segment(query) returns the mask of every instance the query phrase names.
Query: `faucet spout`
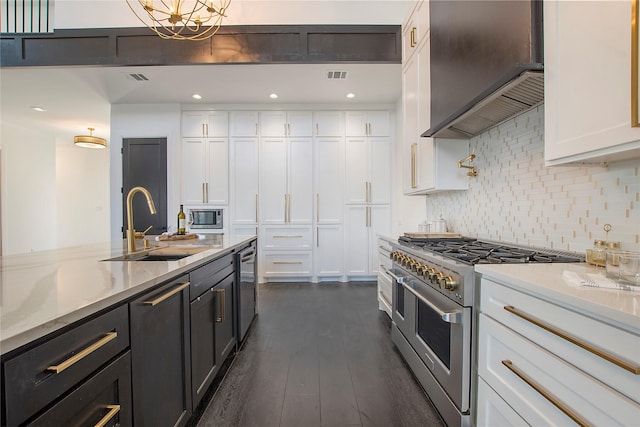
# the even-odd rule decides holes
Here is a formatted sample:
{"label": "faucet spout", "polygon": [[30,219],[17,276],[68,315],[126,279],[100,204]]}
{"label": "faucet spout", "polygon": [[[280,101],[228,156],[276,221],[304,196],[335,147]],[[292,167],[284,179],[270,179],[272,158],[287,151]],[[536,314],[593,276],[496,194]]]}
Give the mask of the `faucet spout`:
{"label": "faucet spout", "polygon": [[141,192],[145,195],[150,212],[152,215],[156,215],[156,209],[151,195],[149,191],[145,188],[140,186],[136,186],[131,189],[128,194],[126,199],[127,211],[127,237],[128,249],[129,253],[136,252],[135,235],[135,230],[133,224],[133,212],[132,203],[133,197],[137,192]]}

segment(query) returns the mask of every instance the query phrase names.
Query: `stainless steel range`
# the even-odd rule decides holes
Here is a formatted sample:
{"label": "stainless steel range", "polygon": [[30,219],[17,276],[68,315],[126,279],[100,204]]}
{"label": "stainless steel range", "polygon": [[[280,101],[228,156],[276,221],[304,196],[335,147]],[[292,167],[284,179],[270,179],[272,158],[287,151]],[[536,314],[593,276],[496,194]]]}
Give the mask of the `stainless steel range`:
{"label": "stainless steel range", "polygon": [[479,240],[472,238],[440,239],[400,237],[392,252],[393,268],[387,272],[394,280],[392,291],[392,339],[418,379],[448,426],[472,426],[472,370],[474,354],[474,344],[473,331],[476,314],[473,309],[477,279],[474,272],[474,265],[481,263],[528,263],[551,262],[578,262],[583,260],[566,253],[555,253]]}

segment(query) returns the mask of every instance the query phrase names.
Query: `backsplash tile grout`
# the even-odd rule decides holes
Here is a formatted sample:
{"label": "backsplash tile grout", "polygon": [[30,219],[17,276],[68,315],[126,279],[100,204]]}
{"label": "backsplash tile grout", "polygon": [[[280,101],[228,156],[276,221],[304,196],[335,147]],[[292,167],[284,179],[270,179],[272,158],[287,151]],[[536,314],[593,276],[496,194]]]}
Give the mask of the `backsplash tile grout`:
{"label": "backsplash tile grout", "polygon": [[562,166],[546,167],[544,161],[544,106],[540,105],[509,120],[471,139],[469,148],[477,154],[474,162],[479,176],[471,179],[468,191],[437,193],[426,197],[427,218],[431,220],[443,215],[451,231],[474,237],[536,247],[582,252],[593,245],[594,239],[605,239],[604,223],[613,225],[607,240],[620,242],[622,248],[636,250],[640,248],[640,181],[638,174],[640,163],[637,159],[600,166]]}

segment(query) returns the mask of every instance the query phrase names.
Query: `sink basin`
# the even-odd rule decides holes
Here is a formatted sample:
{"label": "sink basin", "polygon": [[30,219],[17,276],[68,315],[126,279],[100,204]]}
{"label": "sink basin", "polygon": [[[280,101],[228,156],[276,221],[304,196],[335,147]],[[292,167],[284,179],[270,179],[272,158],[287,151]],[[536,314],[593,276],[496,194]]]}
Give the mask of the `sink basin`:
{"label": "sink basin", "polygon": [[168,246],[163,248],[155,249],[150,251],[138,252],[104,260],[105,261],[171,261],[178,260],[209,249],[208,247],[185,246]]}

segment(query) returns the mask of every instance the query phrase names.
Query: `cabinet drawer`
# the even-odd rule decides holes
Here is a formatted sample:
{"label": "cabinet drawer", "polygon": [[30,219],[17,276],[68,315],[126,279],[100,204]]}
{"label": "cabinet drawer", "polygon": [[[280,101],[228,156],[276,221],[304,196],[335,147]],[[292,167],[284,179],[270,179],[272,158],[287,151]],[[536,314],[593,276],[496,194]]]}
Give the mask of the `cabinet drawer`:
{"label": "cabinet drawer", "polygon": [[392,282],[390,278],[384,273],[382,269],[378,271],[378,285],[379,297],[382,297],[387,305],[391,306],[392,302]]}
{"label": "cabinet drawer", "polygon": [[132,425],[131,390],[131,377],[130,352],[126,352],[53,406],[41,415],[32,421],[29,425],[46,427],[55,426],[68,426],[93,425],[116,426],[126,427]]}
{"label": "cabinet drawer", "polygon": [[312,245],[312,233],[310,227],[302,227],[296,228],[289,227],[285,228],[266,228],[264,232],[265,233],[264,246],[265,249],[310,249]]}
{"label": "cabinet drawer", "polygon": [[[640,336],[605,323],[599,320],[518,291],[487,279],[482,279],[481,288],[481,311],[487,315],[547,349],[547,350],[636,401],[640,403],[640,376],[604,358],[602,351],[616,359],[636,366],[640,366]],[[537,320],[542,321],[558,330],[563,336],[559,336],[532,322]],[[573,339],[589,348],[588,350],[568,340]],[[523,319],[521,315],[528,316],[530,320]]]}
{"label": "cabinet drawer", "polygon": [[526,422],[480,377],[478,380],[478,401],[476,427],[507,426],[527,426]]}
{"label": "cabinet drawer", "polygon": [[206,291],[213,285],[219,282],[234,271],[234,262],[233,253],[230,253],[207,264],[191,272],[189,277],[190,283],[190,301],[196,298]]}
{"label": "cabinet drawer", "polygon": [[312,259],[311,252],[292,253],[278,252],[264,252],[264,276],[276,276],[280,277],[291,276],[310,276],[312,273]]}
{"label": "cabinet drawer", "polygon": [[[552,401],[566,406],[568,412],[572,412],[591,425],[613,426],[618,425],[632,425],[637,422],[640,405],[634,402],[587,374],[562,360],[538,345],[528,340],[487,316],[481,313],[479,323],[479,336],[478,373],[505,401],[511,407],[531,425],[569,425],[573,423],[569,415],[557,408]],[[545,391],[551,394],[550,399],[544,396]],[[527,381],[534,381],[536,385],[531,385]]]}
{"label": "cabinet drawer", "polygon": [[9,360],[4,363],[4,377],[6,408],[6,421],[8,425],[16,425],[22,423],[59,397],[129,346],[129,320],[127,306],[123,305],[47,341],[28,351]]}

